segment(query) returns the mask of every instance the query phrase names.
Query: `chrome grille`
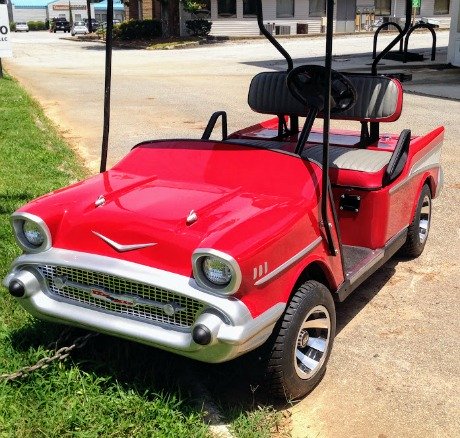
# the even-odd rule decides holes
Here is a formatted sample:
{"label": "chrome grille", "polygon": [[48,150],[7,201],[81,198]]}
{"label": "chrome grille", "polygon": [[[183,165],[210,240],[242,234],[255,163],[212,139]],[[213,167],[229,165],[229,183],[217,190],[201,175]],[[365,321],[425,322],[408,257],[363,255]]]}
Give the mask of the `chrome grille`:
{"label": "chrome grille", "polygon": [[[205,306],[201,302],[158,287],[133,281],[107,274],[75,268],[62,266],[45,265],[36,267],[45,279],[50,293],[70,301],[80,303],[89,307],[95,307],[113,313],[124,315],[129,317],[152,321],[163,324],[187,328],[192,326],[198,314]],[[124,297],[141,298],[143,302],[134,306],[125,305],[101,299],[92,295],[90,290],[84,288],[99,288]],[[167,315],[161,305],[171,304],[177,309],[173,315]],[[55,281],[63,278],[70,284],[61,285]],[[145,304],[145,300],[153,302],[154,306]]]}

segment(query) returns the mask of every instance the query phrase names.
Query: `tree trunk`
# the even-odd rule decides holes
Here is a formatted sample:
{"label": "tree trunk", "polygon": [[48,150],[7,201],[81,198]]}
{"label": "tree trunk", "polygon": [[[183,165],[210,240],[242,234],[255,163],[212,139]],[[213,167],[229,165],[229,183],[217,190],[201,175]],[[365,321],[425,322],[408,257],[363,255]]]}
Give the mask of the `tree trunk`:
{"label": "tree trunk", "polygon": [[179,14],[180,0],[161,0],[161,11],[162,33],[164,38],[168,38],[171,36],[180,36],[180,19]]}
{"label": "tree trunk", "polygon": [[169,32],[170,36],[180,36],[180,31],[179,4],[180,4],[179,0],[169,0],[168,4],[169,8]]}

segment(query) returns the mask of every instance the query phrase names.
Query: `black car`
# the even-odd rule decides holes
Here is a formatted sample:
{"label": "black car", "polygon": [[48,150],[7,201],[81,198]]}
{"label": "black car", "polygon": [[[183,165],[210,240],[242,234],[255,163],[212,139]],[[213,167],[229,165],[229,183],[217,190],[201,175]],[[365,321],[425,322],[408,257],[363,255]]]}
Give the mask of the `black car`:
{"label": "black car", "polygon": [[51,27],[51,31],[55,33],[58,31],[63,31],[64,33],[68,32],[70,33],[71,28],[70,23],[67,19],[63,18],[57,18],[52,20]]}
{"label": "black car", "polygon": [[[93,18],[91,19],[92,27],[92,31],[96,31],[99,28],[100,24],[95,18]],[[88,18],[86,18],[83,20],[87,28],[89,29],[89,22]]]}

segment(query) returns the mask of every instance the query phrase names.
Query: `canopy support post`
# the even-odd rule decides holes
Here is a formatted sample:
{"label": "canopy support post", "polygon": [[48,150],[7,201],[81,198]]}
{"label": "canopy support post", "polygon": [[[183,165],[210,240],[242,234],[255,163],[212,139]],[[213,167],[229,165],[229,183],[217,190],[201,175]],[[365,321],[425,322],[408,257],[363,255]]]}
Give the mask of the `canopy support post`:
{"label": "canopy support post", "polygon": [[100,172],[106,171],[107,163],[108,145],[110,122],[110,108],[111,86],[112,49],[113,41],[112,35],[113,33],[113,0],[108,0],[107,5],[107,16],[106,39],[105,77],[104,100],[104,117],[103,132],[101,156],[100,168]]}

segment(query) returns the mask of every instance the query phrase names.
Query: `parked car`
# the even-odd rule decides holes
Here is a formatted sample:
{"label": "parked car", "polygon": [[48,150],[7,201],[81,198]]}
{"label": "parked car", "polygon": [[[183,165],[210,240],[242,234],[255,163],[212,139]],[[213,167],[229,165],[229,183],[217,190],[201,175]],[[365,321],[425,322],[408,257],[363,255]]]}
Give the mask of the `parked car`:
{"label": "parked car", "polygon": [[29,32],[29,27],[27,23],[25,22],[18,22],[16,23],[15,32]]}
{"label": "parked car", "polygon": [[82,34],[85,35],[89,33],[88,29],[83,21],[78,21],[74,23],[71,30],[71,35],[74,36],[78,34]]}
{"label": "parked car", "polygon": [[[92,27],[92,31],[93,31],[97,30],[100,26],[100,22],[97,20],[93,18],[91,20]],[[85,25],[89,30],[89,20],[90,19],[86,18],[83,20]]]}
{"label": "parked car", "polygon": [[70,32],[71,30],[70,22],[65,18],[53,18],[51,22],[50,31],[56,33],[57,31]]}
{"label": "parked car", "polygon": [[[107,22],[102,22],[100,25],[101,29],[106,29],[107,27]],[[114,19],[113,22],[113,26],[121,24],[121,21],[117,19]]]}

